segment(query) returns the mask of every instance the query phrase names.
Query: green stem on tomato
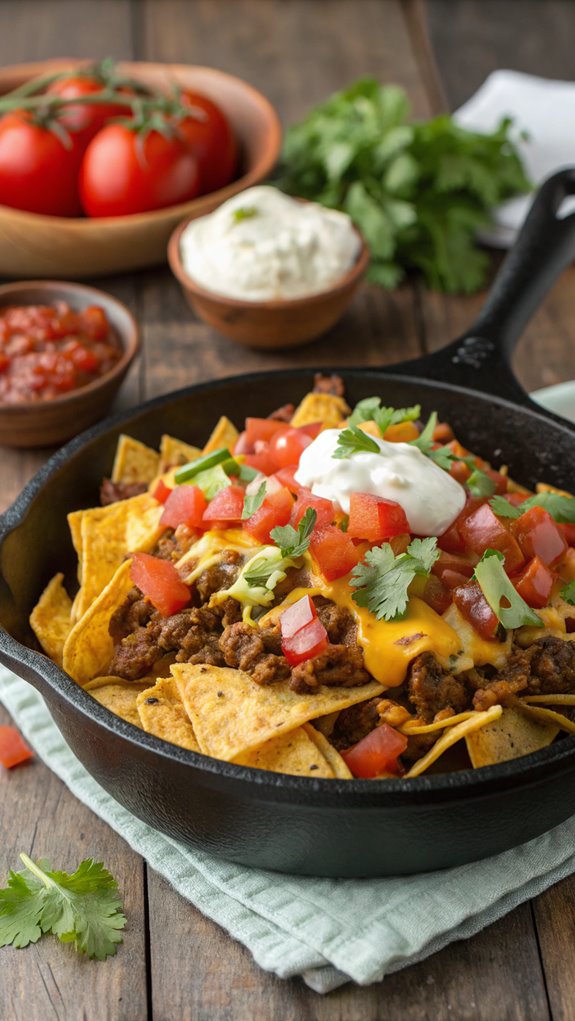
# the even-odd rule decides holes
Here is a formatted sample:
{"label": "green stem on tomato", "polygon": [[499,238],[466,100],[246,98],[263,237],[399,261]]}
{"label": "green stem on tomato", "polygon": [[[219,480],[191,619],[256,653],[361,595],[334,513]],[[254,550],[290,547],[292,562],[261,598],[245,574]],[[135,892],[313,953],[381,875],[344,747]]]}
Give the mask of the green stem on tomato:
{"label": "green stem on tomato", "polygon": [[205,112],[192,104],[184,106],[176,100],[161,96],[146,97],[134,96],[114,90],[103,89],[99,92],[79,97],[67,98],[46,94],[24,97],[11,94],[0,97],[0,115],[16,110],[42,113],[48,115],[57,115],[60,111],[72,106],[106,105],[113,104],[130,108],[134,112],[145,118],[158,113],[174,117],[194,117],[199,120],[206,120]]}

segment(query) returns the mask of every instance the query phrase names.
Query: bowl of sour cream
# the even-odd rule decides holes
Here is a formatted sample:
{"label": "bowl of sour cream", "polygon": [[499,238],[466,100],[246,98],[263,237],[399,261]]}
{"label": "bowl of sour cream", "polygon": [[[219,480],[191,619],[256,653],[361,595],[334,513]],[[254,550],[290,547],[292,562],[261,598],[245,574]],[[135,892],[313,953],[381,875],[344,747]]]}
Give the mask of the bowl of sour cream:
{"label": "bowl of sour cream", "polygon": [[250,347],[271,348],[295,346],[308,342],[330,329],[345,311],[365,273],[369,262],[367,245],[347,214],[311,202],[292,198],[270,186],[258,186],[238,194],[204,217],[184,221],[174,232],[169,242],[168,255],[171,268],[181,285],[186,299],[198,316],[234,341]]}

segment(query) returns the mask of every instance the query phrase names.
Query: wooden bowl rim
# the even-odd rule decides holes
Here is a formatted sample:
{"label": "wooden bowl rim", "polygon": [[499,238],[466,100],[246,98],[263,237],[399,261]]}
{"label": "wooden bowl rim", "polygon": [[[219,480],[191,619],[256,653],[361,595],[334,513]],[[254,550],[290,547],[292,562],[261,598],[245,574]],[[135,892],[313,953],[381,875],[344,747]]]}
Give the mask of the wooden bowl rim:
{"label": "wooden bowl rim", "polygon": [[[193,216],[194,203],[201,203],[217,195],[221,202],[267,176],[275,164],[281,148],[282,130],[279,115],[266,96],[245,80],[222,70],[203,65],[141,61],[117,61],[117,67],[134,72],[134,68],[171,70],[178,73],[194,70],[200,71],[217,80],[226,79],[243,93],[251,95],[267,123],[267,150],[255,165],[240,177],[221,188],[181,203],[146,212],[110,217],[62,217],[16,209],[0,203],[0,215],[13,217],[15,223],[20,222],[23,226],[35,224],[39,221],[53,224],[55,228],[65,226],[67,230],[81,234],[99,225],[132,226],[148,225],[161,221],[167,217]],[[11,65],[0,68],[0,95],[6,79],[21,77],[25,80],[43,73],[68,67],[76,69],[90,65],[93,61],[87,59],[69,58],[57,58],[50,60]]]}
{"label": "wooden bowl rim", "polygon": [[[259,300],[238,299],[203,287],[191,278],[184,269],[180,253],[180,241],[182,233],[191,222],[197,223],[201,217],[189,216],[175,228],[168,241],[168,261],[171,269],[181,285],[193,295],[224,307],[235,309],[253,309],[273,311],[283,311],[293,308],[299,308],[324,302],[329,297],[335,297],[361,278],[366,271],[370,260],[370,254],[364,236],[352,222],[352,227],[360,242],[360,249],[355,261],[347,271],[330,286],[311,294],[290,298]],[[297,197],[297,201],[304,202],[312,201]]]}
{"label": "wooden bowl rim", "polygon": [[39,414],[53,408],[64,408],[79,401],[87,394],[91,394],[115,381],[119,376],[119,382],[140,349],[140,332],[136,318],[126,304],[107,291],[79,282],[35,279],[5,283],[0,286],[0,310],[6,306],[1,300],[12,293],[16,294],[27,289],[45,290],[48,304],[50,293],[57,289],[71,292],[75,294],[81,293],[100,301],[104,298],[106,303],[115,305],[118,310],[126,316],[129,331],[125,332],[116,327],[122,347],[122,355],[119,361],[104,375],[81,387],[72,390],[67,393],[49,400],[30,401],[11,404],[0,401],[0,417],[8,416],[15,417],[25,414]]}

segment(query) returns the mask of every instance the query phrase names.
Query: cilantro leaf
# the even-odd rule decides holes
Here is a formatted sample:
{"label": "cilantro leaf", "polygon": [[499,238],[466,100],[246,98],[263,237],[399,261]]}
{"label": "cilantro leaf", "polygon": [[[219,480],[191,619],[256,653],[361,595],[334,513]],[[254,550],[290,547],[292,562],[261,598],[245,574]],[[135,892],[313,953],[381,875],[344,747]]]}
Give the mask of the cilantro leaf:
{"label": "cilantro leaf", "polygon": [[297,531],[290,525],[276,527],[270,533],[271,538],[280,549],[283,557],[294,558],[302,556],[308,549],[311,537],[317,518],[317,512],[312,508],[308,508],[300,520]]}
{"label": "cilantro leaf", "polygon": [[497,496],[490,501],[490,505],[497,515],[516,519],[535,506],[543,507],[557,523],[575,523],[575,498],[550,492],[542,492],[528,498],[517,507],[515,507],[502,497]]}
{"label": "cilantro leaf", "polygon": [[466,481],[465,485],[473,497],[479,498],[492,496],[496,487],[494,481],[484,472],[479,469],[475,468],[472,473]]}
{"label": "cilantro leaf", "polygon": [[504,497],[500,495],[495,495],[490,501],[490,506],[496,515],[502,517],[506,517],[511,519],[515,519],[519,517],[521,513],[520,509],[512,504]]}
{"label": "cilantro leaf", "polygon": [[364,452],[381,453],[381,450],[376,440],[357,426],[353,425],[341,431],[338,437],[338,444],[332,456],[335,459],[342,459],[350,457],[352,454]]}
{"label": "cilantro leaf", "polygon": [[572,605],[575,605],[575,578],[566,585],[560,590],[560,597],[566,602]]}
{"label": "cilantro leaf", "polygon": [[416,575],[427,576],[439,555],[436,538],[413,539],[406,552],[396,557],[389,543],[374,547],[366,553],[365,560],[353,569],[349,585],[357,589],[352,598],[358,605],[367,607],[379,619],[390,621],[401,619],[405,614],[408,603],[408,588]]}
{"label": "cilantro leaf", "polygon": [[544,627],[543,622],[539,615],[529,607],[516,590],[504,569],[504,556],[498,551],[489,548],[483,555],[476,568],[473,576],[478,583],[489,605],[505,629],[512,629],[527,625],[539,627]]}
{"label": "cilantro leaf", "polygon": [[365,398],[357,404],[348,420],[350,426],[367,421],[375,421],[382,435],[392,425],[418,420],[422,411],[420,405],[396,409],[392,407],[381,406],[381,399],[377,397]]}
{"label": "cilantro leaf", "polygon": [[266,482],[262,481],[256,493],[254,494],[246,494],[244,500],[244,504],[242,512],[242,521],[249,518],[262,506],[266,493]]}
{"label": "cilantro leaf", "polygon": [[[424,428],[417,439],[410,441],[412,445],[416,446],[427,456],[431,456],[432,453],[436,453],[432,449],[434,432],[437,425],[438,415],[434,410],[431,414]],[[453,456],[451,451],[448,452]]]}
{"label": "cilantro leaf", "polygon": [[120,933],[126,921],[118,894],[117,883],[103,865],[86,858],[72,875],[62,871],[53,871],[45,860],[34,863],[26,854],[20,854],[27,872],[11,872],[7,888],[0,890],[0,946],[9,945],[23,947],[38,940],[42,933],[52,932],[63,942],[73,942],[77,951],[93,959],[103,960],[116,952],[117,946],[122,940]]}

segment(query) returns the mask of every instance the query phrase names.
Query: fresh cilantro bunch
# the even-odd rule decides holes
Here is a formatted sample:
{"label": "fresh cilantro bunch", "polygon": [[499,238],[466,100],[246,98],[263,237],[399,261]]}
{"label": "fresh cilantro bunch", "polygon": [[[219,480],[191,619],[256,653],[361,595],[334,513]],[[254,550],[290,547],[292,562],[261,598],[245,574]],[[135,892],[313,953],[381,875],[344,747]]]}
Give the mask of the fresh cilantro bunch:
{"label": "fresh cilantro bunch", "polygon": [[52,933],[65,943],[73,942],[76,950],[93,959],[103,960],[116,952],[118,944],[122,942],[120,931],[126,924],[116,882],[102,864],[89,859],[83,861],[72,875],[62,871],[53,871],[47,861],[34,862],[23,852],[20,857],[27,870],[19,872],[10,871],[8,886],[0,890],[0,947],[8,945],[21,948],[36,942],[43,934]]}
{"label": "fresh cilantro bunch", "polygon": [[476,291],[485,282],[489,256],[475,245],[476,231],[490,222],[490,209],[504,200],[530,189],[518,153],[509,137],[510,119],[503,119],[494,133],[480,134],[459,127],[448,114],[423,122],[412,122],[406,92],[394,85],[381,86],[374,78],[361,79],[313,109],[304,120],[288,129],[283,150],[282,175],[278,183],[285,191],[347,212],[366,238],[371,254],[370,280],[389,289],[397,286],[409,270],[421,271],[428,286],[452,293]]}

